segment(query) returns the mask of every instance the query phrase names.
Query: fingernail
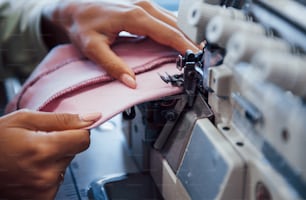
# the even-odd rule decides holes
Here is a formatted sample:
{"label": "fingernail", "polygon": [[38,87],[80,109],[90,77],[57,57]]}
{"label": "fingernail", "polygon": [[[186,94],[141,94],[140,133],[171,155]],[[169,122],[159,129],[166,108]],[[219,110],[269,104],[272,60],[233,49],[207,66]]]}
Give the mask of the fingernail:
{"label": "fingernail", "polygon": [[79,116],[82,121],[90,122],[92,121],[96,121],[101,118],[101,113],[97,112],[95,113],[80,114]]}
{"label": "fingernail", "polygon": [[135,79],[131,77],[131,76],[127,74],[123,74],[121,77],[121,80],[123,83],[131,88],[136,88],[136,83]]}

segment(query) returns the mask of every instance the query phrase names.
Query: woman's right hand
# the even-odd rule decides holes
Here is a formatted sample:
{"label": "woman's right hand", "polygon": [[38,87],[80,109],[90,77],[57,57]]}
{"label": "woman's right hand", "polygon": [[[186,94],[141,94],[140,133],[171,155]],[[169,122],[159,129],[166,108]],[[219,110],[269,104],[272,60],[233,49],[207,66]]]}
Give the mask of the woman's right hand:
{"label": "woman's right hand", "polygon": [[7,115],[0,118],[0,199],[48,199],[54,199],[59,186],[62,181],[66,168],[77,153],[81,152],[88,148],[90,142],[89,131],[84,128],[91,125],[101,117],[101,113],[95,113],[84,115],[35,112],[25,110],[21,110]]}
{"label": "woman's right hand", "polygon": [[[98,0],[86,0],[82,1],[68,0],[63,1],[55,1],[54,5],[47,6],[43,13],[43,27],[47,27],[46,35],[56,35],[62,37],[60,40],[68,40],[74,44],[85,56],[102,67],[113,77],[119,80],[126,85],[132,88],[136,88],[135,76],[133,72],[122,59],[115,54],[110,47],[114,42],[121,31],[126,31],[133,34],[149,37],[159,43],[173,48],[183,54],[189,49],[196,52],[199,50],[199,47],[192,43],[180,30],[177,25],[177,21],[176,17],[166,10],[149,0],[136,0],[113,2]],[[58,41],[52,41],[45,40],[46,43],[55,43]],[[50,33],[55,32],[55,34]]]}

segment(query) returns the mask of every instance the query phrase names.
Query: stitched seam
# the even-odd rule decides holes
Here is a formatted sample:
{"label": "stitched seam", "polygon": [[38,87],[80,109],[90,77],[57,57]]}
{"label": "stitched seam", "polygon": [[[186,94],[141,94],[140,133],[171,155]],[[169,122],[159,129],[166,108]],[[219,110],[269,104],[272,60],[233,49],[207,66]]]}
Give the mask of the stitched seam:
{"label": "stitched seam", "polygon": [[[75,62],[86,60],[88,60],[85,58],[75,57],[64,61],[58,64],[53,68],[45,71],[40,74],[35,78],[25,85],[23,90],[22,91],[19,95],[16,104],[16,110],[20,109],[22,99],[27,90],[32,87],[39,82],[40,79],[66,66]],[[78,83],[71,87],[70,87],[58,92],[54,95],[49,98],[39,109],[41,109],[51,102],[53,100],[69,92],[71,92],[79,88],[79,89],[83,88],[92,84],[95,84],[106,81],[107,82],[112,80],[114,79],[107,75],[104,75],[97,77]],[[174,61],[175,57],[178,54],[175,52],[171,52],[167,54],[169,55],[159,57],[142,64],[138,66],[133,68],[135,74],[138,74],[158,67],[163,64],[169,63]],[[109,79],[106,78],[109,77]]]}
{"label": "stitched seam", "polygon": [[[69,87],[57,92],[57,93],[53,95],[44,102],[37,110],[41,110],[45,108],[49,103],[58,98],[62,96],[80,89],[82,89],[89,86],[100,83],[106,83],[111,81],[115,79],[107,75],[102,75],[104,76],[100,76],[83,81],[73,85],[74,86]],[[176,58],[167,56],[164,56],[157,59],[151,60],[151,61],[134,68],[135,71],[137,71],[137,74],[156,68],[164,64],[170,63],[174,62]],[[141,69],[145,66],[149,66],[143,70]]]}
{"label": "stitched seam", "polygon": [[59,69],[68,64],[82,60],[85,60],[85,58],[81,59],[83,58],[77,57],[73,57],[75,58],[68,59],[58,64],[53,68],[49,70],[47,70],[40,74],[35,78],[25,85],[24,88],[19,95],[16,104],[16,110],[20,109],[20,104],[23,96],[29,88],[33,86],[35,84],[43,77],[54,72]]}

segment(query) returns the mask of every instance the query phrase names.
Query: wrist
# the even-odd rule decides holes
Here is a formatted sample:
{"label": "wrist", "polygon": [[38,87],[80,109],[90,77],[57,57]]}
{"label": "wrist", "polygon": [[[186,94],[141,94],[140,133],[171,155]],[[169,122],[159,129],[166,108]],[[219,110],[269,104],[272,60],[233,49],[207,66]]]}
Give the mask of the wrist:
{"label": "wrist", "polygon": [[70,41],[68,36],[67,27],[71,23],[72,19],[71,14],[70,16],[67,12],[66,14],[67,7],[67,3],[63,3],[63,6],[59,1],[55,1],[50,5],[46,6],[42,11],[41,20],[41,31],[43,40],[47,47],[50,49],[59,44],[62,44],[67,43]]}

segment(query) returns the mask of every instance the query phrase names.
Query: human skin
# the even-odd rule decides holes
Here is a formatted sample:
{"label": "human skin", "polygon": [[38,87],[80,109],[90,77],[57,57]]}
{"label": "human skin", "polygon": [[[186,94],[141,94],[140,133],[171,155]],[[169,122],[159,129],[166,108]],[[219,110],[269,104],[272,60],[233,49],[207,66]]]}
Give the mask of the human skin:
{"label": "human skin", "polygon": [[[71,42],[87,57],[102,67],[112,76],[131,88],[137,88],[135,76],[132,70],[111,50],[111,46],[122,30],[134,34],[149,37],[157,42],[171,47],[184,54],[187,49],[198,51],[198,47],[187,39],[176,25],[176,18],[169,12],[147,1],[128,1],[112,3],[101,0],[63,0],[59,1],[52,1],[43,11],[41,23],[42,36],[49,49],[61,43]],[[89,134],[87,128],[102,116],[98,113],[82,115],[37,112],[26,110],[20,110],[7,115],[0,118],[0,199],[54,199],[66,168],[76,154],[86,149],[89,145]]]}
{"label": "human skin", "polygon": [[[49,6],[44,10],[43,19],[45,26],[43,26],[43,32],[46,33],[44,39],[49,46],[54,46],[59,43],[70,41],[87,57],[101,66],[113,77],[119,80],[131,88],[137,88],[134,72],[112,51],[110,47],[116,39],[121,31],[126,31],[132,34],[144,36],[148,37],[160,43],[173,48],[183,54],[188,49],[195,51],[199,51],[198,47],[189,40],[178,28],[176,22],[176,17],[166,10],[146,0],[134,1],[121,1],[116,3],[100,0],[85,0],[81,1],[71,0],[65,0],[58,4]],[[61,30],[61,34],[53,30]]]}
{"label": "human skin", "polygon": [[101,117],[101,113],[93,113],[84,115],[68,114],[60,114],[40,112],[35,112],[27,110],[20,110],[7,115],[0,118],[0,128],[1,126],[0,138],[0,199],[53,199],[63,178],[66,168],[77,153],[81,152],[88,148],[90,141],[89,131],[85,129]]}

